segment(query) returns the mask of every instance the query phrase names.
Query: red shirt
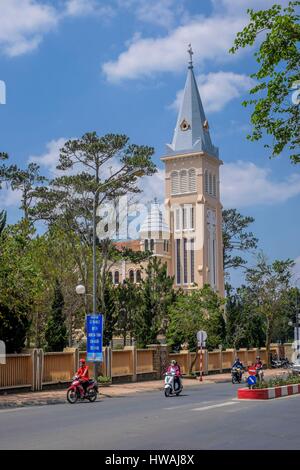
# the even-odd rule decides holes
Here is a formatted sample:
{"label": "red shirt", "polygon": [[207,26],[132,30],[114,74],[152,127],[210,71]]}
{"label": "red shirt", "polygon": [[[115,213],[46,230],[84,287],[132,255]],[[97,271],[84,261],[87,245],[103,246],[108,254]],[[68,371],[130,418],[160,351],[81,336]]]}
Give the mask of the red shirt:
{"label": "red shirt", "polygon": [[86,381],[90,379],[89,378],[88,366],[83,366],[79,368],[76,375],[82,380]]}
{"label": "red shirt", "polygon": [[177,377],[181,375],[181,372],[180,367],[177,363],[176,365],[170,365],[167,370],[167,373],[170,373],[174,371]]}

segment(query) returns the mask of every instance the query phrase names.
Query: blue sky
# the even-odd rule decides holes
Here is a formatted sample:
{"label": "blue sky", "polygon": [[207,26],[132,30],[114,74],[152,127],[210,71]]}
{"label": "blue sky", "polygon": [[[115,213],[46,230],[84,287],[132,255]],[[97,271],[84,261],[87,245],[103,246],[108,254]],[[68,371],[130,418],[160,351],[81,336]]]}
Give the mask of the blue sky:
{"label": "blue sky", "polygon": [[[0,106],[0,149],[9,153],[12,161],[22,166],[30,160],[39,162],[44,173],[49,174],[55,166],[59,149],[65,139],[80,136],[87,131],[96,130],[100,135],[109,132],[128,134],[135,143],[155,146],[155,163],[162,168],[159,158],[165,151],[164,144],[171,141],[176,119],[176,109],[185,80],[188,57],[187,46],[191,41],[194,51],[194,65],[214,144],[220,147],[220,157],[224,163],[222,170],[222,200],[225,207],[236,207],[244,214],[252,215],[256,219],[252,228],[260,241],[259,245],[271,258],[298,258],[298,271],[300,276],[300,220],[299,216],[300,190],[300,167],[291,165],[285,155],[275,160],[269,160],[262,143],[252,143],[246,140],[249,124],[250,111],[240,105],[251,85],[249,74],[257,68],[250,49],[232,57],[228,52],[236,33],[247,22],[246,9],[249,5],[270,7],[272,0],[151,0],[113,0],[106,2],[99,0],[0,0],[1,21],[0,40],[0,80],[5,81],[7,89],[7,104]],[[8,209],[10,222],[15,220],[19,196],[3,189],[0,193],[0,206]],[[146,196],[150,200],[153,193],[162,197],[162,171],[144,183]]]}

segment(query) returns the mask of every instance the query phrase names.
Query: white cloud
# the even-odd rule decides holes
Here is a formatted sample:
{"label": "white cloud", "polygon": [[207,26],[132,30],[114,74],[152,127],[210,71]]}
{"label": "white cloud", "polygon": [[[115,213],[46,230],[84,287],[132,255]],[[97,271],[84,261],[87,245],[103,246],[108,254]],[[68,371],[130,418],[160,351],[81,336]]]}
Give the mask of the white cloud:
{"label": "white cloud", "polygon": [[[215,0],[211,0],[216,13],[221,13],[225,10],[228,14],[236,16],[242,14],[246,14],[247,9],[252,8],[250,9],[257,10],[261,10],[270,8],[275,3],[274,0]],[[286,6],[289,2],[289,0],[281,0],[277,2],[284,6]]]}
{"label": "white cloud", "polygon": [[228,60],[228,51],[233,41],[236,32],[240,30],[244,24],[244,19],[240,18],[231,18],[224,16],[217,16],[208,18],[201,16],[186,24],[178,27],[174,30],[164,37],[154,38],[141,38],[137,39],[130,44],[126,51],[121,53],[116,61],[111,61],[104,64],[102,70],[110,81],[118,81],[124,79],[135,79],[142,76],[150,75],[156,72],[179,71],[187,62],[187,45],[191,42],[195,52],[194,58],[196,63],[202,63],[208,60],[217,61],[221,61]]}
{"label": "white cloud", "polygon": [[221,198],[222,204],[226,207],[243,207],[259,205],[267,205],[286,202],[287,200],[300,194],[300,175],[295,173],[286,178],[279,181],[272,179],[271,170],[260,167],[251,162],[237,161],[238,162],[224,164],[221,168]]}
{"label": "white cloud", "polygon": [[32,0],[0,0],[1,21],[0,32],[0,47],[7,55],[12,57],[26,53],[36,48],[40,43],[44,34],[55,27],[58,23],[59,18],[56,10],[52,7],[43,3]]}
{"label": "white cloud", "polygon": [[86,16],[92,14],[102,15],[108,17],[113,16],[114,12],[112,7],[97,0],[68,0],[66,4],[65,11],[66,16],[76,17],[81,16]]}
{"label": "white cloud", "polygon": [[154,200],[155,196],[159,202],[164,202],[165,196],[165,172],[163,169],[159,169],[155,174],[151,176],[147,176],[143,177],[140,181],[140,187],[143,191],[138,197],[140,202],[145,204]]}
{"label": "white cloud", "polygon": [[187,15],[182,4],[177,1],[179,0],[153,0],[150,2],[147,0],[136,0],[134,3],[134,9],[136,17],[140,21],[169,29],[173,26],[178,19],[186,19]]}
{"label": "white cloud", "polygon": [[[221,71],[216,73],[210,73],[206,75],[202,74],[197,77],[197,81],[199,88],[205,111],[210,112],[214,112],[222,110],[230,101],[241,96],[243,92],[249,90],[255,82],[246,75],[229,72],[223,72]],[[183,89],[177,92],[176,98],[170,107],[178,111],[180,105],[183,93]]]}
{"label": "white cloud", "polygon": [[[158,25],[173,26],[165,36],[135,38],[115,60],[104,63],[101,68],[108,80],[116,82],[125,79],[133,79],[161,72],[176,72],[183,68],[187,61],[186,50],[188,44],[192,43],[195,52],[194,59],[196,64],[203,65],[207,60],[222,62],[233,60],[240,54],[248,53],[245,51],[239,51],[238,55],[230,55],[228,51],[232,45],[237,32],[242,30],[248,21],[247,8],[260,9],[269,8],[275,0],[215,0],[211,0],[213,8],[210,16],[198,15],[190,16],[181,1],[180,3],[182,10],[176,12],[179,2],[173,2],[169,0],[152,1],[138,0],[119,0],[119,4],[125,3],[127,7],[135,8],[138,19],[142,21],[148,21]],[[288,0],[282,0],[281,5],[287,5]]]}
{"label": "white cloud", "polygon": [[1,23],[0,30],[0,51],[12,58],[27,53],[36,49],[42,41],[45,34],[56,28],[65,18],[72,17],[80,17],[88,15],[102,15],[105,20],[113,16],[114,12],[112,7],[97,0],[64,0],[58,3],[54,6],[41,0],[0,0]]}
{"label": "white cloud", "polygon": [[7,209],[11,207],[15,207],[20,205],[21,203],[22,192],[19,190],[13,190],[9,187],[4,186],[1,190],[0,193],[0,210],[5,209]]}
{"label": "white cloud", "polygon": [[60,150],[68,139],[62,137],[58,139],[50,141],[46,145],[46,152],[39,156],[30,156],[28,161],[36,163],[42,167],[46,168],[53,176],[59,173],[59,171],[55,169],[59,161]]}

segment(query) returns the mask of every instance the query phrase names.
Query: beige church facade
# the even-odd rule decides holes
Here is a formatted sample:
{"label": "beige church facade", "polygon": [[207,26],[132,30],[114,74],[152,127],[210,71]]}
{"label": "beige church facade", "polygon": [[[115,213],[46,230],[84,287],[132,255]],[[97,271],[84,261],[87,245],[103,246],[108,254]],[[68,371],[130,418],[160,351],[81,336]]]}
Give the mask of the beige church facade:
{"label": "beige church facade", "polygon": [[[175,128],[172,143],[167,146],[166,153],[161,159],[165,167],[165,200],[163,209],[157,202],[153,202],[146,218],[141,225],[138,240],[118,241],[117,246],[126,246],[135,250],[149,250],[167,265],[168,274],[174,277],[174,286],[189,291],[208,284],[223,297],[224,295],[223,252],[222,237],[222,208],[220,200],[220,183],[219,169],[222,162],[219,158],[218,149],[212,144],[208,122],[205,115],[193,69],[191,48],[189,48],[190,58],[186,82]],[[140,282],[144,274],[145,262],[138,266],[125,260],[112,266],[110,270],[113,282],[117,284],[128,278],[133,282]]]}

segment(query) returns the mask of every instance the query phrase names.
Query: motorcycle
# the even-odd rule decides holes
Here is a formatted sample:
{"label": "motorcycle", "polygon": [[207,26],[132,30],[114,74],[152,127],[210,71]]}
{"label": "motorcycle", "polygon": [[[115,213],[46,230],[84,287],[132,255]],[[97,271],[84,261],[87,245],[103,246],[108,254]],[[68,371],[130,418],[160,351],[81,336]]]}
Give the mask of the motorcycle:
{"label": "motorcycle", "polygon": [[286,368],[291,368],[291,364],[288,358],[283,358],[275,359],[271,358],[271,367],[274,368],[283,368],[288,369]]}
{"label": "motorcycle", "polygon": [[243,371],[242,369],[238,367],[233,367],[231,371],[232,379],[232,384],[234,384],[241,383],[242,379]]}
{"label": "motorcycle", "polygon": [[165,397],[169,397],[171,395],[179,395],[183,389],[183,387],[181,377],[178,377],[179,381],[175,382],[176,374],[177,373],[173,372],[167,373],[169,372],[165,373],[165,382],[164,389]]}
{"label": "motorcycle", "polygon": [[90,379],[86,388],[85,393],[83,387],[78,376],[74,376],[72,383],[69,387],[67,391],[67,398],[68,402],[72,404],[76,403],[78,399],[82,400],[86,399],[90,401],[90,402],[94,402],[97,398],[98,392],[98,383],[94,379]]}

